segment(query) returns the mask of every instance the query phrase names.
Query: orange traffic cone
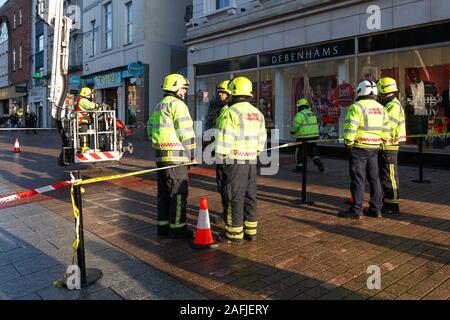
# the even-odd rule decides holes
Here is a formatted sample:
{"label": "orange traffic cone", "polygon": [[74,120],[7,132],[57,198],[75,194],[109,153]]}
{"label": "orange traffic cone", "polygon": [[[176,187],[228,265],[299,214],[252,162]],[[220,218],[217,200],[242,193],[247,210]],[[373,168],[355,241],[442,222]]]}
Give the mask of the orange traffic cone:
{"label": "orange traffic cone", "polygon": [[194,240],[192,240],[191,245],[192,247],[197,249],[208,248],[216,248],[220,245],[214,240],[211,230],[210,222],[209,217],[208,205],[207,201],[204,196],[201,200],[198,221]]}
{"label": "orange traffic cone", "polygon": [[17,137],[15,143],[13,151],[13,153],[21,153],[20,147],[19,140]]}

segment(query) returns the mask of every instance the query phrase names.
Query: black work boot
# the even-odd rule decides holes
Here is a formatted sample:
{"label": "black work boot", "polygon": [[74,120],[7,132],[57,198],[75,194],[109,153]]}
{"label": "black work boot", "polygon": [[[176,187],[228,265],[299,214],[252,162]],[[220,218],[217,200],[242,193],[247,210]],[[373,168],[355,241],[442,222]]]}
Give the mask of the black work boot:
{"label": "black work boot", "polygon": [[244,237],[245,240],[248,241],[253,242],[257,240],[257,236],[256,234],[254,235],[245,234]]}
{"label": "black work boot", "polygon": [[382,212],[379,210],[372,208],[365,208],[364,211],[364,215],[367,216],[377,218],[382,218]]}
{"label": "black work boot", "polygon": [[239,245],[241,245],[243,243],[244,239],[238,238],[227,238],[227,240],[228,244]]}
{"label": "black work boot", "polygon": [[386,204],[383,205],[382,212],[384,214],[400,214],[399,206],[397,205],[393,205],[384,203]]}
{"label": "black work boot", "polygon": [[158,226],[157,229],[157,235],[160,236],[169,236],[169,226]]}
{"label": "black work boot", "polygon": [[323,163],[320,163],[318,166],[319,172],[322,173],[326,170],[325,169]]}
{"label": "black work boot", "polygon": [[347,210],[345,211],[339,211],[338,213],[338,217],[343,218],[357,220],[359,220],[363,217],[359,214],[358,214],[351,210]]}
{"label": "black work boot", "polygon": [[320,158],[317,158],[313,160],[314,164],[318,167],[320,173],[323,173],[325,170],[324,166]]}
{"label": "black work boot", "polygon": [[194,232],[186,227],[182,228],[176,229],[170,229],[169,232],[169,237],[173,239],[189,239],[194,237]]}
{"label": "black work boot", "polygon": [[297,166],[296,168],[291,171],[295,173],[299,173],[303,172],[303,166]]}

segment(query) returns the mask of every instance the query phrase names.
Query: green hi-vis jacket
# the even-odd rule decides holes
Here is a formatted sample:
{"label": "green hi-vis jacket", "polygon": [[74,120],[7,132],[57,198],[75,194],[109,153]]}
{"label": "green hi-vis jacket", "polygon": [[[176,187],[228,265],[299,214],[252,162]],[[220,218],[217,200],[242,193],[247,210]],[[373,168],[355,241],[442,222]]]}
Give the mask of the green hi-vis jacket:
{"label": "green hi-vis jacket", "polygon": [[187,106],[182,100],[172,96],[166,96],[157,106],[149,119],[147,132],[152,138],[152,144],[156,154],[156,162],[187,162],[194,158],[194,153],[196,146],[192,119]]}
{"label": "green hi-vis jacket", "polygon": [[221,159],[225,159],[249,161],[256,160],[259,152],[263,151],[266,142],[267,136],[265,125],[265,120],[263,114],[256,108],[247,102],[239,102],[228,107],[227,109],[223,110],[223,114],[220,120],[217,124],[217,140],[215,146],[215,155]]}
{"label": "green hi-vis jacket", "polygon": [[291,129],[291,133],[295,138],[300,139],[315,138],[319,137],[319,128],[317,116],[309,109],[305,108],[296,114],[292,123]]}
{"label": "green hi-vis jacket", "polygon": [[353,145],[356,147],[367,149],[379,149],[382,143],[389,140],[391,131],[388,114],[385,108],[380,104],[374,100],[367,99],[356,102],[349,107],[344,124],[344,134],[345,144],[349,146]]}
{"label": "green hi-vis jacket", "polygon": [[383,148],[385,150],[391,150],[398,151],[400,142],[406,142],[406,130],[405,117],[403,108],[401,104],[397,98],[396,98],[391,101],[387,103],[385,107],[388,113],[390,126],[392,130],[390,137],[388,141],[384,143]]}
{"label": "green hi-vis jacket", "polygon": [[223,122],[224,113],[225,115],[227,108],[228,110],[228,105],[226,105],[222,107],[220,111],[219,115],[216,120],[215,126],[217,127],[215,128],[219,128],[221,125],[222,120]]}

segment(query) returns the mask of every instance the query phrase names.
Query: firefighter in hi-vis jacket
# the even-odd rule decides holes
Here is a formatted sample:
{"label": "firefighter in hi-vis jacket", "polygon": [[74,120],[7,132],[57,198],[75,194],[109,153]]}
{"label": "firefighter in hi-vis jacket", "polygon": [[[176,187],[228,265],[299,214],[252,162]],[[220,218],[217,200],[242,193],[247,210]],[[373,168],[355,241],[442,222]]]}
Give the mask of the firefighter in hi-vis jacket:
{"label": "firefighter in hi-vis jacket", "polygon": [[[196,145],[192,119],[187,106],[184,101],[188,89],[190,84],[187,78],[179,74],[170,74],[164,80],[162,88],[164,92],[164,97],[156,107],[148,123],[149,127],[148,132],[152,139],[152,144],[155,151],[157,166],[162,167],[179,164],[188,163],[195,159],[195,151]],[[184,166],[158,171],[158,235],[174,238],[193,238],[193,232],[186,227],[186,211],[188,192],[188,169],[185,165]]]}

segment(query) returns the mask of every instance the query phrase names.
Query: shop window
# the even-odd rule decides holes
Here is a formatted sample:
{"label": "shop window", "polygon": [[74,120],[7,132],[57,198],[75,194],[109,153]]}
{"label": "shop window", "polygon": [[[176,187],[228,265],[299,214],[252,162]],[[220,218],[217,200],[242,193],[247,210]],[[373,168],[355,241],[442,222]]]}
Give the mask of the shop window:
{"label": "shop window", "polygon": [[202,77],[196,79],[196,85],[197,89],[196,94],[196,120],[203,123],[203,129],[206,130],[213,128],[221,109],[224,105],[224,103],[219,101],[219,98],[216,91],[216,88],[222,81],[229,80],[235,77],[244,76],[250,79],[253,84],[253,97],[250,102],[255,106],[258,106],[257,99],[257,75],[256,70],[252,72],[247,72],[221,75],[217,76]]}
{"label": "shop window", "polygon": [[293,67],[281,68],[275,71],[279,73],[277,82],[282,89],[278,101],[281,109],[276,110],[278,116],[275,120],[276,125],[280,130],[280,138],[286,140],[292,139],[290,132],[291,123],[297,111],[296,102],[302,98],[306,98],[309,102],[311,108],[318,118],[320,125],[320,139],[332,139],[341,138],[343,131],[343,124],[347,110],[354,100],[354,95],[353,64],[352,60],[337,60],[339,61],[322,62],[318,63],[304,64]]}
{"label": "shop window", "polygon": [[265,70],[261,72],[260,81],[260,85],[258,99],[258,108],[263,114],[265,118],[265,123],[267,128],[271,129],[275,128],[275,91],[275,72],[272,70]]}
{"label": "shop window", "polygon": [[137,125],[137,88],[135,84],[128,84],[127,89],[127,101],[126,120],[126,124],[129,125]]}
{"label": "shop window", "polygon": [[[364,78],[375,80],[385,76],[393,77],[397,82],[399,89],[399,99],[404,107],[406,122],[407,135],[422,134],[443,134],[449,132],[450,128],[449,86],[450,46],[438,48],[406,51],[381,55],[368,55],[360,58],[359,68],[360,80]],[[425,145],[429,148],[446,150],[450,152],[450,138],[434,136],[426,138]],[[415,148],[418,140],[409,138],[406,145]]]}

